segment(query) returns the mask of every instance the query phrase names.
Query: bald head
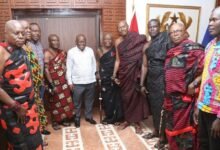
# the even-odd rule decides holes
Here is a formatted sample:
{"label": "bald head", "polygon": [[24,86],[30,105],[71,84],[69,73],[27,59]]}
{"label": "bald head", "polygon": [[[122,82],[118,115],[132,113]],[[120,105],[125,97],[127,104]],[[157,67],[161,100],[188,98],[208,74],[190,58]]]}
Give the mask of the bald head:
{"label": "bald head", "polygon": [[170,26],[169,31],[169,32],[171,40],[174,44],[178,44],[182,42],[183,40],[187,38],[187,34],[186,29],[184,24],[180,23],[174,23]]}
{"label": "bald head", "polygon": [[19,22],[21,23],[24,28],[25,32],[25,37],[27,41],[31,40],[31,37],[30,26],[29,22],[25,20],[20,20]]}
{"label": "bald head", "polygon": [[118,25],[118,31],[121,36],[124,37],[128,34],[128,25],[126,21],[124,20],[123,20],[119,22]]}
{"label": "bald head", "polygon": [[103,37],[103,46],[106,48],[111,48],[113,45],[113,37],[111,33],[105,33]]}
{"label": "bald head", "polygon": [[60,47],[60,41],[58,35],[54,34],[50,34],[48,38],[49,45],[51,49],[56,50]]}
{"label": "bald head", "polygon": [[11,21],[7,21],[5,25],[5,36],[6,40],[10,46],[15,47],[22,47],[24,43],[25,39],[24,30],[24,28],[19,21],[15,20],[9,20]]}
{"label": "bald head", "polygon": [[10,32],[10,31],[14,29],[12,28],[15,28],[19,26],[20,26],[22,25],[18,22],[20,21],[15,20],[10,20],[6,22],[5,25],[5,32]]}
{"label": "bald head", "polygon": [[79,49],[83,51],[85,49],[86,45],[86,38],[84,34],[78,34],[76,37],[76,44]]}
{"label": "bald head", "polygon": [[220,7],[218,7],[213,10],[209,19],[209,30],[210,34],[216,37],[219,37],[220,39]]}

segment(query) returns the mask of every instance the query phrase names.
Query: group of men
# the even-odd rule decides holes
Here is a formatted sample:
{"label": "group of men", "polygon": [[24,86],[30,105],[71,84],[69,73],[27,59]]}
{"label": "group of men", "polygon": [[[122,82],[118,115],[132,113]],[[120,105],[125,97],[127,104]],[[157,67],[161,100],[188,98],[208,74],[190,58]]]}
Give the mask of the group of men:
{"label": "group of men", "polygon": [[220,119],[219,115],[220,111],[219,90],[219,86],[218,81],[219,77],[218,66],[220,60],[219,55],[220,20],[220,7],[218,7],[213,10],[209,20],[209,31],[211,35],[215,37],[206,47],[204,51],[203,46],[188,39],[189,35],[186,30],[184,24],[173,22],[169,28],[168,34],[164,32],[160,33],[160,24],[158,20],[153,19],[149,21],[148,26],[149,35],[151,36],[151,41],[147,43],[144,47],[146,50],[143,56],[142,70],[140,86],[143,94],[147,92],[147,101],[149,102],[153,118],[154,131],[151,133],[145,135],[142,137],[148,139],[159,136],[159,141],[155,146],[160,149],[164,148],[164,144],[168,141],[169,149],[174,150],[186,149],[213,150],[219,149],[220,133]]}
{"label": "group of men", "polygon": [[[5,34],[6,42],[0,44],[0,82],[0,123],[2,130],[6,133],[7,141],[12,149],[43,149],[41,134],[49,133],[45,128],[47,121],[42,99],[45,88],[52,97],[48,99],[52,118],[52,124],[55,130],[60,129],[59,125],[69,126],[74,114],[74,122],[76,127],[80,127],[81,110],[82,100],[85,100],[85,120],[92,124],[96,124],[92,114],[95,91],[95,83],[97,79],[101,79],[101,92],[104,102],[105,117],[102,122],[103,124],[122,122],[118,129],[123,129],[133,124],[137,134],[143,134],[141,123],[152,112],[154,128],[153,132],[142,136],[147,139],[159,137],[159,141],[155,146],[160,149],[164,147],[167,139],[170,150],[191,149],[217,150],[220,146],[220,124],[219,71],[220,53],[219,49],[220,27],[220,6],[212,11],[209,21],[209,33],[217,38],[209,43],[205,50],[201,45],[188,39],[189,35],[184,24],[173,22],[170,26],[168,32],[160,32],[160,22],[154,18],[148,22],[148,30],[152,40],[148,41],[144,35],[128,31],[128,25],[125,20],[118,23],[119,38],[113,43],[112,34],[104,34],[102,46],[97,51],[97,58],[94,51],[86,45],[86,37],[82,33],[76,36],[76,46],[69,50],[67,54],[59,48],[59,37],[52,33],[48,38],[50,48],[43,50],[40,40],[40,27],[35,23],[30,24],[26,21],[9,20],[5,26]],[[42,83],[45,77],[46,83]]]}
{"label": "group of men", "polygon": [[220,7],[213,10],[209,20],[209,32],[216,38],[209,43],[205,50],[203,46],[188,39],[190,35],[183,23],[172,22],[167,32],[160,32],[160,22],[155,19],[150,20],[148,24],[148,29],[151,40],[147,42],[145,36],[132,32],[128,32],[128,26],[125,21],[121,21],[118,25],[118,30],[121,36],[115,41],[116,55],[115,65],[112,78],[115,83],[118,84],[121,90],[121,98],[124,116],[124,122],[121,127],[124,128],[131,124],[135,124],[136,133],[142,133],[140,122],[148,116],[150,109],[153,116],[153,123],[154,127],[153,132],[142,136],[147,139],[159,137],[159,142],[154,146],[162,150],[167,140],[170,150],[191,149],[206,149],[215,150],[219,149],[220,133],[220,119],[219,115],[220,111],[219,90],[219,73],[218,69],[219,61],[220,15]]}

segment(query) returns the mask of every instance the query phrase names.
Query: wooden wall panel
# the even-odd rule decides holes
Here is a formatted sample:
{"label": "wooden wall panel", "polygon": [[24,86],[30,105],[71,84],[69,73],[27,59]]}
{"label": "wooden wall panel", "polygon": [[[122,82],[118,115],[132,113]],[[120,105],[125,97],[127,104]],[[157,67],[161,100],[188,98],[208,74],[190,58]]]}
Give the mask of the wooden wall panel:
{"label": "wooden wall panel", "polygon": [[11,0],[11,8],[17,9],[22,8],[41,8],[41,3],[42,5],[43,0]]}
{"label": "wooden wall panel", "polygon": [[43,2],[42,5],[43,8],[72,8],[73,6],[73,1],[69,0],[47,0]]}
{"label": "wooden wall panel", "polygon": [[101,15],[102,20],[101,25],[102,25],[101,30],[103,32],[109,32],[113,33],[114,37],[117,37],[117,23],[121,20],[125,19],[125,0],[0,0],[0,40],[4,39],[3,38],[4,25],[6,21],[12,18],[12,9],[30,9],[35,8],[46,9],[61,8],[66,9],[64,8],[81,9],[98,9],[102,11],[102,17]]}
{"label": "wooden wall panel", "polygon": [[5,22],[11,19],[11,13],[10,4],[8,0],[0,0],[0,43],[4,38],[4,30]]}

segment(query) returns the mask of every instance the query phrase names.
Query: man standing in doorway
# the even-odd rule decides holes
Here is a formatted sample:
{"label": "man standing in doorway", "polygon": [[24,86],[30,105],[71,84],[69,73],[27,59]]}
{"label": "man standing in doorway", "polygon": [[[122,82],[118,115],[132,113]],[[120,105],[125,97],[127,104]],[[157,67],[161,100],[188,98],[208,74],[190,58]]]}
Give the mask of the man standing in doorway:
{"label": "man standing in doorway", "polygon": [[59,123],[60,124],[64,126],[70,126],[69,120],[73,117],[73,107],[74,109],[73,102],[71,96],[71,92],[68,85],[65,77],[66,71],[66,52],[60,49],[60,41],[58,35],[54,34],[50,34],[48,38],[49,46],[49,48],[44,51],[45,57],[45,73],[48,84],[48,88],[49,88],[51,92],[50,93],[51,97],[47,100],[50,102],[48,102],[50,109],[52,121],[52,127],[56,130],[60,129]]}
{"label": "man standing in doorway", "polygon": [[95,74],[97,74],[96,69],[97,71],[96,64],[96,59],[94,53],[94,52],[91,48],[86,46],[86,39],[85,35],[81,34],[80,34],[76,36],[76,46],[69,50],[67,56],[67,60],[66,64],[67,68],[67,78],[68,84],[73,93],[73,98],[75,109],[75,125],[77,128],[80,127],[80,116],[82,100],[84,99],[85,101],[85,120],[90,123],[92,124],[96,124],[96,122],[93,118],[92,112],[94,99],[96,78]]}

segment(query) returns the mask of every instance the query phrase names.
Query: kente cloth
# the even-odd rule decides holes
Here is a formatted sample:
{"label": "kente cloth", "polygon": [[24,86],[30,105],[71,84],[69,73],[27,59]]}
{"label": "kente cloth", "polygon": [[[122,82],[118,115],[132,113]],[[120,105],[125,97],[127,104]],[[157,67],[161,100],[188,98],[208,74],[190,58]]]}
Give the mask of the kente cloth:
{"label": "kente cloth", "polygon": [[148,68],[146,82],[146,86],[149,93],[147,95],[147,99],[149,102],[153,118],[153,120],[154,128],[159,131],[160,119],[162,107],[164,99],[164,90],[165,86],[164,75],[164,65],[167,51],[169,48],[170,41],[169,40],[168,33],[166,32],[161,32],[159,35],[152,39],[152,41],[149,47],[145,51],[145,52],[147,56],[148,64]]}
{"label": "kente cloth", "polygon": [[166,94],[164,102],[164,108],[166,111],[166,128],[165,130],[167,137],[171,150],[188,149],[198,149],[196,134],[196,128],[193,122],[193,118],[192,117],[195,104],[196,96],[194,95],[188,95],[187,92],[188,85],[193,82],[196,77],[201,74],[203,68],[204,50],[200,45],[189,40],[185,40],[175,47],[172,48],[167,52],[167,56],[165,62],[165,72]]}
{"label": "kente cloth", "polygon": [[141,71],[142,60],[143,54],[143,47],[146,42],[146,38],[144,35],[140,35],[137,33],[133,32],[129,32],[122,42],[118,45],[117,49],[119,54],[120,62],[118,73],[118,77],[120,81],[121,92],[123,109],[124,113],[124,120],[130,123],[138,122],[142,120],[147,117],[148,117],[149,112],[148,105],[146,99],[141,93],[139,87]]}
{"label": "kente cloth", "polygon": [[117,85],[113,83],[111,77],[113,73],[114,66],[116,55],[115,48],[113,47],[100,58],[100,69],[101,87],[101,95],[103,99],[103,103],[105,115],[105,122],[110,123],[114,123],[122,120],[123,116],[123,114],[121,102],[121,96],[120,89]]}
{"label": "kente cloth", "polygon": [[43,49],[42,45],[40,41],[34,42],[35,41],[31,41],[27,43],[30,45],[30,46],[35,55],[35,56],[38,60],[38,63],[40,64],[41,70],[42,75],[44,71],[44,56]]}
{"label": "kente cloth", "polygon": [[[64,51],[60,50],[56,51],[58,52],[56,56],[48,62],[48,69],[53,82],[56,88],[57,92],[55,92],[49,100],[51,114],[53,119],[53,121],[60,122],[67,118],[70,119],[73,115],[73,111],[74,107],[73,102],[71,96],[71,92],[67,83],[67,81],[65,77],[66,71],[66,66],[65,68],[66,60],[66,54]],[[48,52],[50,51],[48,50],[47,50]]]}
{"label": "kente cloth", "polygon": [[43,101],[40,96],[40,86],[41,86],[43,81],[43,77],[40,65],[39,64],[34,52],[33,52],[29,43],[26,43],[23,47],[26,52],[28,59],[30,63],[31,70],[33,83],[34,85],[34,93],[35,105],[36,103],[39,118],[41,129],[45,128],[48,122],[47,120],[47,116],[45,115],[45,111]]}
{"label": "kente cloth", "polygon": [[11,149],[21,150],[29,150],[42,149],[42,140],[39,128],[39,122],[37,110],[36,106],[34,102],[34,94],[32,78],[31,74],[30,63],[25,52],[22,48],[18,48],[14,49],[6,44],[0,44],[3,47],[12,55],[6,60],[2,74],[1,81],[1,88],[13,99],[22,105],[27,111],[25,121],[25,123],[21,123],[18,119],[17,115],[14,111],[4,104],[0,102],[0,123],[5,133]]}

